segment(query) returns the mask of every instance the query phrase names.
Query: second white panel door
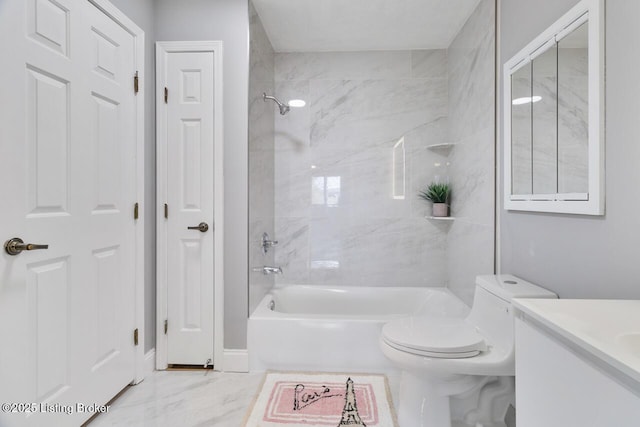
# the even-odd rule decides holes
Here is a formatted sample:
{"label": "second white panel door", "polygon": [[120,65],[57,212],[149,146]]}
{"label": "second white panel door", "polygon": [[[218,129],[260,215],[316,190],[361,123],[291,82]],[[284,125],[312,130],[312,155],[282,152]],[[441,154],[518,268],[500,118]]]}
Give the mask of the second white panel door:
{"label": "second white panel door", "polygon": [[168,344],[167,363],[172,364],[199,365],[213,364],[214,338],[214,139],[214,52],[178,52],[168,54],[166,66],[167,108],[167,191],[168,213],[167,226]]}

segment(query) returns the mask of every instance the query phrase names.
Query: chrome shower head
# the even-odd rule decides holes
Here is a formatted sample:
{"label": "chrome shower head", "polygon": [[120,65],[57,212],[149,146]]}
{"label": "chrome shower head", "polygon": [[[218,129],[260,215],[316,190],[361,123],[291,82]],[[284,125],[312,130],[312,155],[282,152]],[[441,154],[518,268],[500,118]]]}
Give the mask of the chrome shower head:
{"label": "chrome shower head", "polygon": [[263,93],[263,101],[270,100],[272,100],[278,105],[281,116],[287,114],[290,110],[290,109],[289,105],[283,103],[276,98],[277,97],[267,95],[266,93]]}

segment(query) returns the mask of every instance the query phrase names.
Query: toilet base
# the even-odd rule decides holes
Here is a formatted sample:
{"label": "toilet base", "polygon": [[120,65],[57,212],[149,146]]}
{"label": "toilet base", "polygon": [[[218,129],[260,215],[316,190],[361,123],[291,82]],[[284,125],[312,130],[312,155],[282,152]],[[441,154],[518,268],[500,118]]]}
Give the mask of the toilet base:
{"label": "toilet base", "polygon": [[472,389],[481,383],[484,377],[463,375],[457,375],[441,379],[420,377],[404,370],[401,377],[399,393],[398,418],[400,426],[405,427],[451,427],[450,396],[464,393]]}

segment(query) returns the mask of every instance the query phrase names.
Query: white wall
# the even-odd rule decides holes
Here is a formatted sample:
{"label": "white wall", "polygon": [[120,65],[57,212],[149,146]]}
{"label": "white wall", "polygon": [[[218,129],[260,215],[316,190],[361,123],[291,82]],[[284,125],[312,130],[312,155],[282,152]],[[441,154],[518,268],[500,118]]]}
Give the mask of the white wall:
{"label": "white wall", "polygon": [[146,70],[145,89],[146,94],[145,111],[145,224],[145,351],[155,347],[156,280],[155,239],[156,180],[155,171],[155,41],[192,40],[222,40],[224,44],[224,77],[225,201],[225,348],[246,348],[247,294],[247,177],[248,173],[247,132],[248,26],[248,10],[246,1],[228,0],[209,1],[205,0],[111,0],[113,4],[121,10],[145,31],[145,66]]}
{"label": "white wall", "polygon": [[144,261],[145,269],[145,301],[144,305],[145,315],[144,335],[145,339],[145,352],[155,347],[156,281],[156,244],[155,231],[156,225],[155,214],[156,199],[155,122],[155,66],[154,55],[155,31],[154,0],[111,0],[111,2],[123,12],[145,32],[145,73],[144,77],[145,105],[145,157],[144,161],[145,175],[145,183],[144,198],[141,202],[145,213],[145,257]]}
{"label": "white wall", "polygon": [[225,348],[246,349],[246,330],[248,310],[248,234],[248,141],[247,125],[248,103],[248,54],[249,42],[248,5],[246,0],[156,0],[156,41],[202,40],[222,40],[224,51],[223,59],[224,63],[223,77],[224,97],[223,105],[224,123],[225,227],[224,257],[225,277]]}
{"label": "white wall", "polygon": [[[513,273],[555,291],[563,298],[640,298],[640,249],[640,229],[638,218],[640,210],[640,142],[640,86],[637,82],[640,65],[640,50],[637,45],[640,35],[637,19],[640,14],[640,1],[606,1],[606,216],[600,217],[501,211],[501,249],[502,271]],[[575,4],[577,0],[501,0],[501,64],[506,61]]]}

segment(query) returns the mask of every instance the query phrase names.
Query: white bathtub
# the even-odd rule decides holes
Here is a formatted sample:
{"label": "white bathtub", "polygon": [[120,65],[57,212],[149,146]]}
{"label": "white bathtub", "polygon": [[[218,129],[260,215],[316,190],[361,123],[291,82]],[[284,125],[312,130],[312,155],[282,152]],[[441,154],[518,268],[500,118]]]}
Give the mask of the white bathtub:
{"label": "white bathtub", "polygon": [[248,323],[248,346],[251,371],[262,371],[267,369],[286,370],[338,371],[361,372],[389,372],[394,369],[378,349],[378,339],[382,326],[389,320],[412,315],[447,316],[464,317],[470,309],[446,288],[380,287],[330,287],[322,286],[290,285],[272,289],[263,299],[250,317]]}

